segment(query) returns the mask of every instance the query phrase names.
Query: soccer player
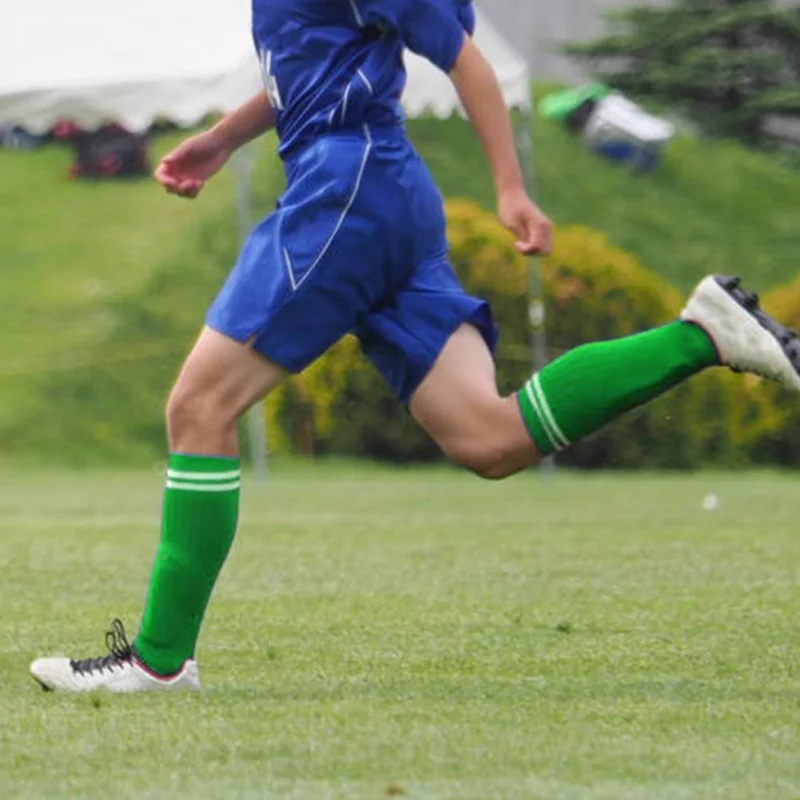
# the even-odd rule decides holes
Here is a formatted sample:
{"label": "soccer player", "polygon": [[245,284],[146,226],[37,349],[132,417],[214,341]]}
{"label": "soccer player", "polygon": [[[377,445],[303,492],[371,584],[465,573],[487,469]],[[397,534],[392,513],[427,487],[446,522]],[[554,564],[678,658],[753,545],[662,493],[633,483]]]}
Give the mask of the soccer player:
{"label": "soccer player", "polygon": [[460,0],[253,0],[253,31],[266,89],[205,132],[187,139],[164,158],[154,174],[168,192],[194,198],[237,148],[276,125],[288,183],[275,211],[253,229],[177,379],[166,408],[169,454],[161,533],[140,628],[130,645],[118,620],[107,635],[108,655],[88,659],[44,658],[31,664],[32,675],[46,690],[135,692],[200,688],[195,649],[206,607],[233,540],[237,523],[240,483],[236,421],[254,403],[277,387],[285,374],[301,371],[347,333],[353,331],[396,395],[451,460],[484,477],[498,479],[523,470],[703,370],[719,365],[772,378],[800,391],[800,345],[796,336],[759,310],[756,297],[743,291],[736,280],[709,276],[698,285],[678,321],[628,338],[584,345],[550,363],[511,397],[498,395],[492,353],[496,335],[487,304],[464,293],[449,265],[442,200],[427,170],[405,137],[400,101],[405,79],[402,58],[404,47],[423,55],[450,76],[485,150],[495,183],[499,217],[524,254],[548,253],[551,246],[551,223],[525,194],[508,116],[495,75],[470,38],[475,21],[471,6]]}

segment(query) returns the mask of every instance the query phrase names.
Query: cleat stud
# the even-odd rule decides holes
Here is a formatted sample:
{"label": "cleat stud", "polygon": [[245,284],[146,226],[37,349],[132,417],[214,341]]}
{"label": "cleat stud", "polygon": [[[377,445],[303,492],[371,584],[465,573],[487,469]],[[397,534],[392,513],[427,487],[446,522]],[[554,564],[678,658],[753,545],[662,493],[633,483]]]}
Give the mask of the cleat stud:
{"label": "cleat stud", "polygon": [[721,284],[727,291],[732,291],[738,288],[741,284],[741,278],[734,276],[721,276]]}
{"label": "cleat stud", "polygon": [[759,297],[755,292],[749,291],[742,291],[740,297],[740,301],[745,309],[752,312],[759,310]]}

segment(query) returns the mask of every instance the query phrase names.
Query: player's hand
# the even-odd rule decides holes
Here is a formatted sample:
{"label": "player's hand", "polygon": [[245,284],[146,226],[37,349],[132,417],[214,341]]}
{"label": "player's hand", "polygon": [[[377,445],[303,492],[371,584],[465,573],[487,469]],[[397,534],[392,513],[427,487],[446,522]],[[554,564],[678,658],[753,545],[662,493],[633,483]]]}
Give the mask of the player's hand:
{"label": "player's hand", "polygon": [[552,249],[552,226],[550,221],[530,199],[523,190],[519,189],[502,194],[498,201],[498,216],[501,222],[516,238],[516,249],[520,252],[527,255],[548,255]]}
{"label": "player's hand", "polygon": [[193,198],[197,196],[205,184],[227,161],[231,153],[223,139],[212,130],[208,130],[187,139],[163,157],[156,169],[154,175],[156,179],[168,192],[187,198]]}

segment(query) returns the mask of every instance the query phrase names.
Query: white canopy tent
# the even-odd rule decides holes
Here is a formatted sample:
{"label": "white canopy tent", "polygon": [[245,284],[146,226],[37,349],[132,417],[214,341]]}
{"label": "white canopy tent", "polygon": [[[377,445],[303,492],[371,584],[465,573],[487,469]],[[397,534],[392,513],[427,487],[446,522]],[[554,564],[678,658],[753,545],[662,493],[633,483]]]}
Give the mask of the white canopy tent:
{"label": "white canopy tent", "polygon": [[6,3],[0,6],[0,121],[19,124],[35,133],[48,130],[57,119],[68,119],[90,130],[112,120],[137,133],[145,129],[160,116],[182,125],[192,125],[209,112],[232,110],[261,85],[248,34],[250,4],[245,0],[228,3],[222,14],[219,4],[194,0],[144,0],[122,5],[104,0],[39,0],[35,2]]}
{"label": "white canopy tent", "polygon": [[[194,124],[208,113],[230,111],[254,93],[260,85],[260,76],[249,33],[250,1],[242,0],[226,3],[224,10],[214,3],[197,0],[142,0],[121,7],[107,0],[41,0],[25,3],[7,3],[0,7],[0,122],[21,125],[35,134],[50,129],[57,119],[68,119],[88,129],[113,120],[133,131],[144,131],[155,119],[164,118],[183,126]],[[477,42],[497,70],[509,107],[527,107],[529,87],[526,63],[478,11]],[[409,82],[404,100],[410,116],[432,113],[440,117],[452,115],[459,103],[447,78],[422,59],[408,55]]]}
{"label": "white canopy tent", "polygon": [[[0,3],[0,125],[18,125],[33,133],[47,132],[59,120],[69,120],[89,130],[114,121],[134,132],[144,131],[156,120],[165,119],[182,126],[191,126],[210,113],[231,111],[255,93],[262,82],[250,35],[250,0],[230,0],[222,6],[209,0],[140,0],[122,5],[104,0],[37,0]],[[479,8],[477,14],[476,42],[496,70],[508,106],[523,110],[519,141],[527,172],[531,176],[530,85],[526,62],[493,27]],[[403,101],[410,116],[433,115],[444,118],[458,112],[461,106],[450,81],[427,62],[411,53],[407,55],[408,83]],[[531,268],[531,316],[537,353],[543,354],[544,323],[537,271]],[[242,228],[248,227],[249,168],[246,154],[237,165],[237,200]]]}

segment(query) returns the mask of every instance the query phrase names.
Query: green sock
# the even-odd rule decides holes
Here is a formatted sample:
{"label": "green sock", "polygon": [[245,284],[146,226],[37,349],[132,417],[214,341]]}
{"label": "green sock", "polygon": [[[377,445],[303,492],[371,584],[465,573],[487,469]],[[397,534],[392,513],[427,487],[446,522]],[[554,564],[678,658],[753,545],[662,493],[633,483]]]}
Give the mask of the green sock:
{"label": "green sock", "polygon": [[542,456],[549,455],[601,428],[622,414],[653,399],[705,368],[719,363],[712,341],[699,327],[683,322],[675,322],[651,331],[615,340],[583,345],[565,354],[541,370],[517,394],[524,421]]}
{"label": "green sock", "polygon": [[193,657],[200,627],[214,586],[231,546],[237,525],[240,489],[240,467],[238,459],[218,457],[170,454],[163,508],[161,538],[151,575],[149,591],[140,627],[134,646],[141,660],[156,673],[168,675],[178,671],[185,660]]}

